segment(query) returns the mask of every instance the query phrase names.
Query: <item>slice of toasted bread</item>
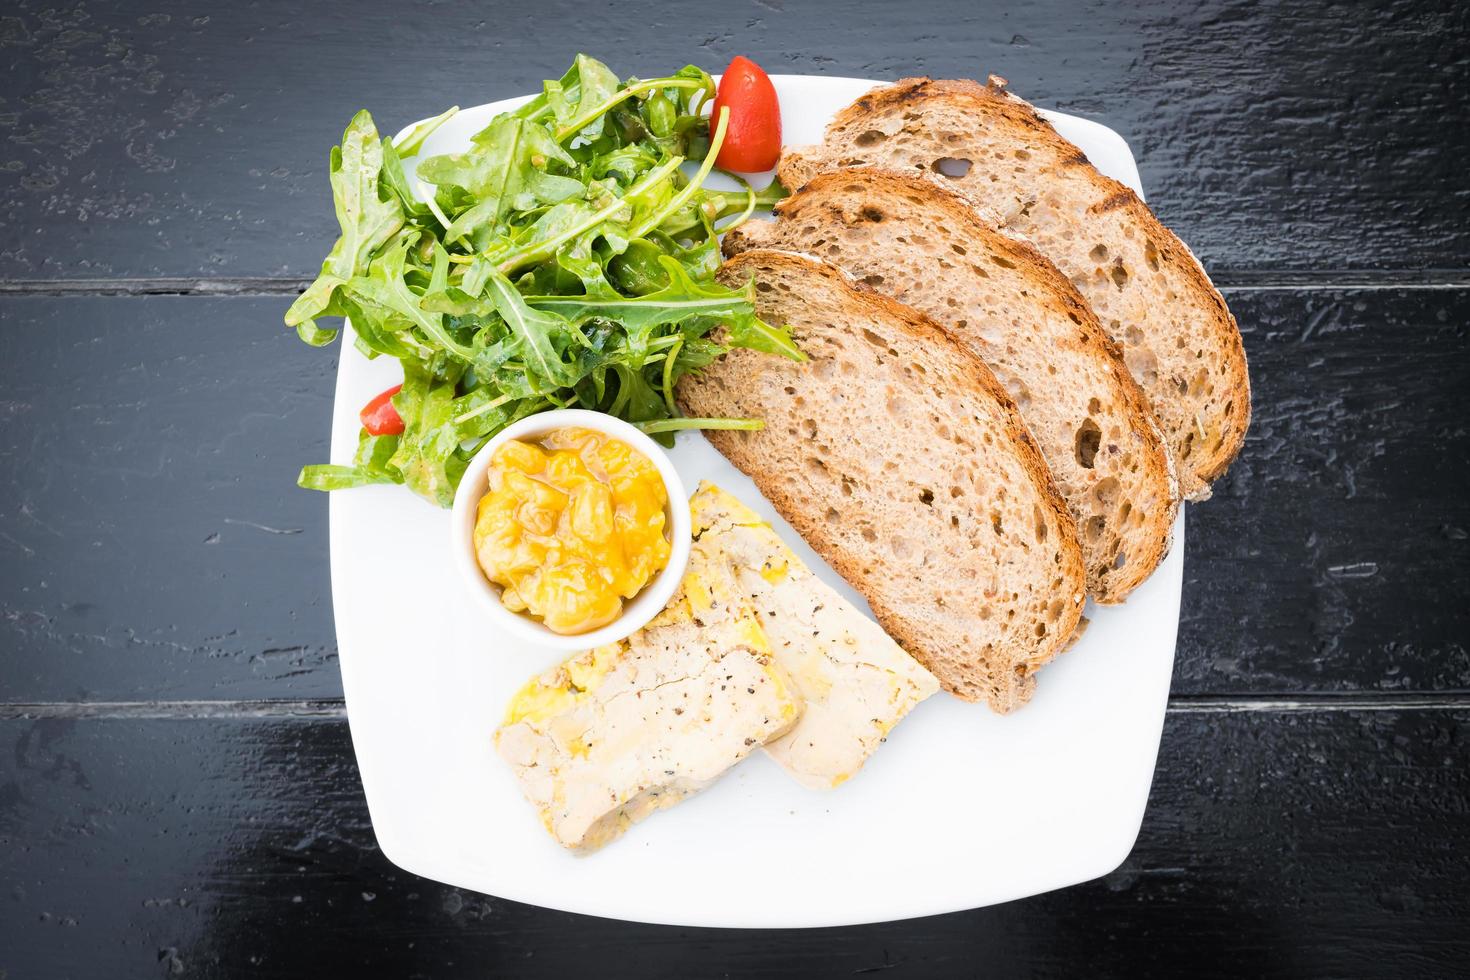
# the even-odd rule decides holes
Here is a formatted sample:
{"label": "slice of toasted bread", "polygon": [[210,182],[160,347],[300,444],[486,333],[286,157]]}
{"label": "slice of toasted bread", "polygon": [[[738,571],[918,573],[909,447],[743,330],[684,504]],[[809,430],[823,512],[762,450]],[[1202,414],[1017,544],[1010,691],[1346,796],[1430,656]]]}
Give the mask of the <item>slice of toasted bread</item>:
{"label": "slice of toasted bread", "polygon": [[859,166],[917,169],[943,174],[1005,232],[1028,239],[1074,282],[1125,355],[1127,365],[1148,396],[1173,453],[1185,495],[1197,500],[1209,496],[1209,483],[1222,475],[1242,445],[1250,414],[1249,378],[1239,331],[1224,302],[1189,249],[1162,225],[1132,190],[1101,173],[1028,104],[1005,91],[1004,80],[992,77],[990,86],[970,81],[905,80],[873,90],[837,114],[819,147],[788,149],[777,172],[784,185],[796,189],[822,170]]}
{"label": "slice of toasted bread", "polygon": [[1167,551],[1179,494],[1170,460],[1144,396],[1092,312],[1069,281],[1032,247],[1000,233],[932,176],[855,168],[818,175],[777,207],[778,222],[750,222],[724,237],[727,256],[758,246],[789,249],[817,254],[878,290],[932,318],[982,358],[1011,395],[1037,441],[1079,528],[1091,595],[1101,603],[1117,603],[1150,575]]}
{"label": "slice of toasted bread", "polygon": [[679,384],[678,397],[688,415],[762,418],[764,430],[708,432],[713,445],[744,471],[813,548],[867,598],[883,627],[953,693],[968,700],[986,699],[996,711],[1010,711],[1030,697],[1035,670],[1058,653],[1074,631],[1083,607],[1085,574],[1074,524],[1018,411],[983,363],[928,318],[870,290],[861,289],[836,269],[806,255],[754,249],[727,261],[718,278],[730,284],[755,279],[760,316],[787,325],[809,360],[798,364],[747,350],[736,350]]}

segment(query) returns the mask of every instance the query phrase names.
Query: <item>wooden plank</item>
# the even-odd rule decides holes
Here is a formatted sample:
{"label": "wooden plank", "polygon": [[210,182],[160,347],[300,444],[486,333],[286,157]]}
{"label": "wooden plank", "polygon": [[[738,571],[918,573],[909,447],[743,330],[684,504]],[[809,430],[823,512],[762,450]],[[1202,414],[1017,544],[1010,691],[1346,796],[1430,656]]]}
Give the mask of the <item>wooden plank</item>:
{"label": "wooden plank", "polygon": [[1252,375],[1254,416],[1246,447],[1209,502],[1191,509],[1175,690],[1181,692],[1470,690],[1470,612],[1462,598],[1470,550],[1470,413],[1464,381],[1470,377],[1470,293],[1429,290],[1249,292],[1229,296],[1243,331]]}
{"label": "wooden plank", "polygon": [[138,698],[340,695],[330,603],[325,497],[295,488],[300,465],[326,459],[337,350],[310,351],[278,322],[282,299],[91,298],[9,298],[0,303],[0,546],[0,648],[7,658],[2,696],[9,700],[125,700]]}
{"label": "wooden plank", "polygon": [[[340,694],[328,589],[325,497],[294,488],[298,466],[325,458],[336,350],[311,351],[278,325],[284,297],[9,297],[0,305],[0,647],[8,658],[0,698],[11,702],[334,697]],[[1368,691],[1432,692],[1470,689],[1470,609],[1462,600],[1470,524],[1470,435],[1464,379],[1470,376],[1470,289],[1249,291],[1231,294],[1251,360],[1257,413],[1245,451],[1210,503],[1191,507],[1175,693],[1186,695]]]}
{"label": "wooden plank", "polygon": [[[0,881],[5,882],[6,914],[0,917],[0,970],[11,976],[163,975],[280,977],[309,975],[570,977],[731,976],[1009,976],[1013,975],[1446,976],[1470,958],[1470,835],[1470,710],[1178,715],[1169,721],[1149,810],[1137,846],[1122,868],[1098,882],[990,909],[862,928],[752,932],[654,927],[556,913],[434,884],[390,866],[376,850],[342,721],[277,719],[0,721],[0,739],[15,749],[0,756]],[[1047,846],[1021,837],[977,846]],[[639,833],[657,834],[656,817]]]}
{"label": "wooden plank", "polygon": [[12,233],[0,247],[0,277],[16,279],[187,276],[312,276],[335,233],[325,179],[326,152],[355,110],[367,107],[394,128],[456,102],[467,106],[532,91],[562,70],[582,44],[625,73],[655,74],[694,60],[717,71],[736,53],[750,54],[774,72],[880,77],[1005,75],[1029,99],[1103,121],[1131,140],[1158,213],[1217,271],[1465,268],[1470,246],[1470,130],[1447,124],[1464,101],[1470,65],[1466,7],[1451,0],[1390,0],[1345,11],[1325,0],[1273,5],[1155,0],[1102,9],[1068,0],[1017,4],[849,0],[837,6],[750,0],[690,0],[673,13],[664,3],[639,0],[593,18],[572,0],[513,5],[442,5],[416,14],[382,0],[324,6],[274,0],[200,8],[174,0],[146,5],[84,3],[58,8],[47,0],[16,0],[0,22],[0,133],[0,211]]}

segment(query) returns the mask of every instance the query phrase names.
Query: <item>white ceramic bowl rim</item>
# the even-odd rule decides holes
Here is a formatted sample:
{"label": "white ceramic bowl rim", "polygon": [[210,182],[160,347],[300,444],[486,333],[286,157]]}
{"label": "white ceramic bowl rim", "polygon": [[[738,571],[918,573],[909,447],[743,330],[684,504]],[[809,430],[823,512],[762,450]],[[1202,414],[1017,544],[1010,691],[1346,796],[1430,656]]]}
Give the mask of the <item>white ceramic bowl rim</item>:
{"label": "white ceramic bowl rim", "polygon": [[[545,648],[567,651],[587,650],[623,639],[647,623],[668,604],[686,570],[692,543],[687,491],[666,452],[646,434],[629,423],[603,413],[580,409],[564,409],[544,412],[522,419],[500,431],[475,454],[465,471],[453,502],[451,546],[453,557],[472,601],[499,625],[520,638]],[[568,425],[589,429],[626,443],[647,457],[657,467],[668,495],[667,524],[671,547],[668,563],[634,598],[626,602],[617,620],[587,633],[571,635],[557,634],[530,617],[508,610],[501,601],[499,588],[484,577],[473,548],[473,531],[479,502],[486,491],[488,469],[495,451],[508,440],[534,437]]]}

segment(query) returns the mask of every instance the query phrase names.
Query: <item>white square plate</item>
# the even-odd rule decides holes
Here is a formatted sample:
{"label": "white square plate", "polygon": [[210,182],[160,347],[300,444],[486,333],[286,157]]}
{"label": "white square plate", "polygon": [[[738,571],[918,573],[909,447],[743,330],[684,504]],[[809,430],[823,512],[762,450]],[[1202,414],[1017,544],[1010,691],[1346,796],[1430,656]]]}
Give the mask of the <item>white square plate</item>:
{"label": "white square plate", "polygon": [[[1183,515],[1168,559],[1123,608],[1089,609],[1092,625],[1077,646],[1041,671],[1033,702],[1008,718],[940,693],[914,710],[857,777],[833,792],[813,792],[797,785],[761,754],[753,755],[705,793],[636,825],[623,839],[586,858],[567,853],[551,840],[492,747],[492,734],[513,691],[557,657],[496,634],[465,599],[446,550],[449,518],[400,487],[371,487],[332,494],[330,506],[333,592],[342,675],[353,741],[377,840],[391,862],[424,877],[526,903],[607,917],[693,926],[800,927],[852,924],[942,913],[1016,899],[1101,876],[1118,866],[1133,846],[1148,796],[1171,677],[1182,575]],[[866,604],[806,546],[745,478],[696,434],[683,434],[673,456],[688,487],[710,478],[761,512],[812,567],[866,610]],[[776,75],[786,144],[816,143],[830,117],[877,81]],[[359,406],[400,378],[395,362],[365,359],[349,344],[342,346],[333,425],[332,460],[347,463],[356,447]],[[1139,176],[1127,145],[1115,132],[1089,121],[1049,112],[1047,117],[1104,172],[1139,190]],[[431,138],[423,155],[462,149],[491,116],[523,99],[464,110]]]}

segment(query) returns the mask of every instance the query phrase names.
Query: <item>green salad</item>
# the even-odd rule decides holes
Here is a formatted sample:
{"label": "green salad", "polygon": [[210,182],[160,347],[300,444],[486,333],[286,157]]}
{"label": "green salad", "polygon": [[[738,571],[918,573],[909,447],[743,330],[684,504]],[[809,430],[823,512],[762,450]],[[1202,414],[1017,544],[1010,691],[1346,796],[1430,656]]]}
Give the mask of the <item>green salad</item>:
{"label": "green salad", "polygon": [[[359,351],[400,360],[404,384],[393,396],[394,426],[363,429],[353,465],[307,465],[298,481],[305,488],[331,490],[377,483],[398,483],[447,508],[468,461],[484,442],[509,423],[546,409],[580,407],[618,415],[666,442],[682,428],[758,428],[759,420],[681,418],[672,393],[678,381],[735,346],[802,360],[786,331],[755,316],[753,284],[733,290],[712,281],[720,258],[716,236],[780,197],[783,190],[718,192],[703,187],[725,135],[726,113],[713,120],[701,113],[716,92],[710,74],[692,65],[664,78],[621,80],[598,60],[580,54],[569,71],[520,108],[495,116],[464,152],[419,159],[416,176],[435,190],[428,201],[415,198],[403,165],[455,108],[393,140],[381,137],[366,110],[354,117],[330,158],[330,178],[341,234],[314,281],[284,317],[308,344],[323,346],[338,332],[317,322],[324,317],[349,317]],[[680,167],[700,164],[691,177]]]}

